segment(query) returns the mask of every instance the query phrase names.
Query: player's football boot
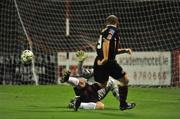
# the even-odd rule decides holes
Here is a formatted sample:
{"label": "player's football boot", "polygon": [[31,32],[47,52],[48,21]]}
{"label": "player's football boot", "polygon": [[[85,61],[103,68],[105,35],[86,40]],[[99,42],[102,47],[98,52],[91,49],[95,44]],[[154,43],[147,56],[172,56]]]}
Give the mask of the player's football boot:
{"label": "player's football boot", "polygon": [[71,99],[68,105],[68,109],[69,107],[70,109],[74,107],[74,99]]}
{"label": "player's football boot", "polygon": [[63,75],[61,80],[59,81],[62,83],[63,83],[67,82],[71,73],[70,71],[66,71]]}
{"label": "player's football boot", "polygon": [[74,107],[76,100],[75,102],[76,98],[77,98],[80,96],[76,96],[72,99],[71,99],[68,105],[68,108],[74,108]]}
{"label": "player's football boot", "polygon": [[120,105],[120,109],[121,111],[131,109],[135,108],[136,104],[134,103],[126,103],[125,105],[121,106]]}
{"label": "player's football boot", "polygon": [[74,101],[74,107],[73,105],[74,111],[77,111],[80,106],[81,102],[81,101],[80,97],[77,97]]}

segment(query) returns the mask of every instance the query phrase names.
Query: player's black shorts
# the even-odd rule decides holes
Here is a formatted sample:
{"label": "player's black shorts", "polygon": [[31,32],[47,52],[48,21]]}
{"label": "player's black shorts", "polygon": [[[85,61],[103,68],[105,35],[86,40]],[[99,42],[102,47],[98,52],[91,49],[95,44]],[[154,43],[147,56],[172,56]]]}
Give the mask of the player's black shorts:
{"label": "player's black shorts", "polygon": [[94,68],[94,75],[95,81],[99,82],[99,83],[103,84],[107,82],[109,78],[109,76],[112,76],[113,78],[118,80],[122,78],[125,74],[125,73],[122,68],[117,62],[116,60],[112,60],[107,62],[106,64],[102,65],[97,65],[97,58],[95,59]]}

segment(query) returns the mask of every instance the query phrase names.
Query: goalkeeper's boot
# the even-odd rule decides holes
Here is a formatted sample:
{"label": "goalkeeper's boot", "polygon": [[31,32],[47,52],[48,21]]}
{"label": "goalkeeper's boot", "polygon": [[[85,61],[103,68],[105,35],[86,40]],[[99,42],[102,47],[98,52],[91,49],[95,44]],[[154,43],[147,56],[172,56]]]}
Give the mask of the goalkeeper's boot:
{"label": "goalkeeper's boot", "polygon": [[68,108],[72,109],[74,106],[74,99],[71,99],[68,105]]}
{"label": "goalkeeper's boot", "polygon": [[72,99],[71,99],[68,105],[68,108],[74,108],[74,107],[76,100],[75,102],[76,98],[77,98],[80,96],[76,96]]}
{"label": "goalkeeper's boot", "polygon": [[66,71],[63,75],[61,80],[59,81],[62,83],[63,83],[67,82],[71,73],[70,71]]}
{"label": "goalkeeper's boot", "polygon": [[74,105],[73,109],[74,107],[74,111],[77,111],[80,106],[81,102],[81,101],[80,97],[77,97],[74,101]]}
{"label": "goalkeeper's boot", "polygon": [[134,103],[125,103],[124,105],[120,105],[120,109],[121,111],[135,108],[136,104]]}

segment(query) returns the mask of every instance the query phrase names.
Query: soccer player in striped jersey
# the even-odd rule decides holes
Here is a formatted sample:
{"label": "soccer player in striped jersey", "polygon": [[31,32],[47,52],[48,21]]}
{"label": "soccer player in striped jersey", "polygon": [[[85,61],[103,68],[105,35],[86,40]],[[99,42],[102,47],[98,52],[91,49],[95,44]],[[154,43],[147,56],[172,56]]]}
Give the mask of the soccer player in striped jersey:
{"label": "soccer player in striped jersey", "polygon": [[135,103],[128,103],[126,102],[128,91],[128,78],[126,72],[124,72],[122,67],[119,65],[115,59],[115,58],[117,54],[126,53],[131,54],[131,49],[127,48],[119,48],[119,29],[118,31],[119,24],[119,20],[115,15],[111,15],[107,17],[105,22],[105,26],[101,31],[99,39],[96,46],[97,56],[94,63],[94,75],[95,81],[100,82],[102,87],[105,87],[110,76],[117,80],[123,84],[120,88],[119,86],[119,92],[120,110],[122,110],[131,109],[135,107]]}

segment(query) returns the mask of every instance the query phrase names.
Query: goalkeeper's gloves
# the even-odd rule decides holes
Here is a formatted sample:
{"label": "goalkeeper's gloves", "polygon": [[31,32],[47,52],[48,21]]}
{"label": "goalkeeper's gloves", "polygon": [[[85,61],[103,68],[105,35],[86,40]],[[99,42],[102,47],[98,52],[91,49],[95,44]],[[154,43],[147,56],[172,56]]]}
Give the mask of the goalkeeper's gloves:
{"label": "goalkeeper's gloves", "polygon": [[78,61],[82,62],[88,57],[86,53],[82,50],[76,52],[76,56],[78,60]]}

